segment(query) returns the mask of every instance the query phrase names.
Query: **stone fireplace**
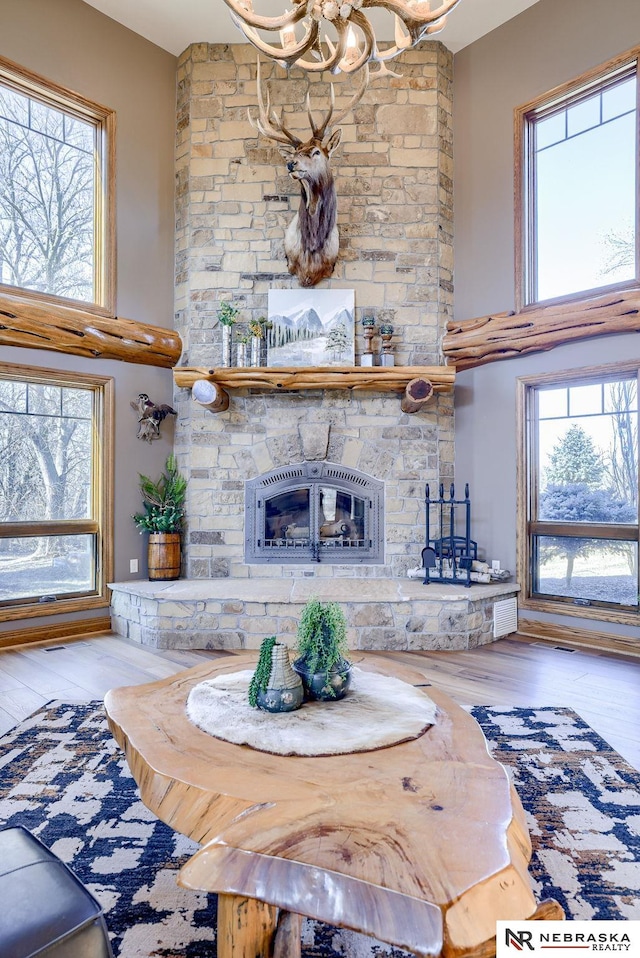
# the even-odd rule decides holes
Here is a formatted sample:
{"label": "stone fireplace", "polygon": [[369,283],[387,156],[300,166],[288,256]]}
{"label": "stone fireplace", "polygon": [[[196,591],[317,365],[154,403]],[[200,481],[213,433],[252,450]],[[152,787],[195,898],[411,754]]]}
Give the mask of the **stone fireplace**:
{"label": "stone fireplace", "polygon": [[[425,483],[449,485],[454,478],[454,417],[452,393],[439,393],[416,414],[405,414],[393,392],[332,389],[284,392],[245,388],[234,390],[228,410],[213,414],[193,400],[190,389],[175,388],[175,449],[180,469],[189,479],[183,579],[176,583],[122,583],[114,585],[114,628],[150,644],[220,648],[257,648],[265,634],[292,633],[302,604],[310,594],[345,602],[353,648],[467,648],[492,640],[493,599],[518,592],[514,585],[438,586],[407,581],[406,571],[419,564],[425,536]],[[394,325],[395,365],[441,366],[441,340],[452,311],[453,286],[451,54],[438,42],[427,42],[402,56],[396,65],[403,76],[377,79],[355,110],[342,123],[342,145],[332,160],[336,183],[341,244],[335,273],[323,286],[355,290],[356,354],[363,352],[362,316]],[[259,137],[247,119],[247,108],[256,108],[256,51],[249,45],[193,45],[182,55],[178,70],[176,289],[176,325],[185,346],[180,366],[213,369],[221,364],[222,346],[217,310],[222,299],[238,305],[243,323],[266,315],[268,289],[296,286],[286,267],[282,237],[299,201],[298,187],[289,178],[277,148]],[[283,109],[287,127],[305,137],[307,88],[316,113],[328,107],[331,89],[323,76],[289,75],[270,63],[263,68],[275,110]],[[348,79],[335,81],[337,110],[347,103],[353,89]],[[267,489],[273,478],[276,496],[290,496],[276,503]],[[294,485],[288,492],[278,485],[288,474]]]}

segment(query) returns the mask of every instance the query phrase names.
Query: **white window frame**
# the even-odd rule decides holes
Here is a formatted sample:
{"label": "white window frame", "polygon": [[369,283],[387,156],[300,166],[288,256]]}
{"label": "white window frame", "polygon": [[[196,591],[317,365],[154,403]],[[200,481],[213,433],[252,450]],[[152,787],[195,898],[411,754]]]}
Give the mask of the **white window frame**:
{"label": "white window frame", "polygon": [[95,588],[89,593],[67,597],[61,595],[53,602],[40,602],[38,597],[10,600],[0,605],[0,622],[31,617],[103,608],[109,605],[109,592],[106,584],[113,579],[114,456],[113,451],[114,419],[114,381],[112,377],[0,363],[0,378],[20,382],[72,387],[90,388],[93,392],[93,426],[92,471],[93,478],[91,516],[85,520],[66,520],[4,523],[0,521],[0,538],[33,537],[81,534],[95,535]]}
{"label": "white window frame", "polygon": [[91,123],[96,129],[94,213],[94,301],[78,300],[0,283],[0,294],[15,295],[35,303],[53,303],[80,309],[111,318],[115,318],[116,290],[115,230],[115,112],[34,73],[0,56],[0,84],[77,119]]}

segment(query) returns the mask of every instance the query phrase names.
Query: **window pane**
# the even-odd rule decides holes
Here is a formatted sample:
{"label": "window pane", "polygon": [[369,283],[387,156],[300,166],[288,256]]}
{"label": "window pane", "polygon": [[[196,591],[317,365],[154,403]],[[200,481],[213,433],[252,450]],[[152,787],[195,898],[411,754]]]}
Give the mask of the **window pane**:
{"label": "window pane", "polygon": [[[638,521],[638,421],[635,380],[622,380],[617,382],[569,388],[572,415],[539,420],[537,433],[538,439],[537,461],[539,470],[536,480],[539,496],[538,518],[545,521],[633,524]],[[607,412],[602,411],[602,394],[606,390]]]}
{"label": "window pane", "polygon": [[566,110],[545,119],[541,120],[536,123],[536,148],[540,150],[552,144],[564,139],[566,136]]}
{"label": "window pane", "polygon": [[571,387],[569,391],[570,402],[569,411],[571,416],[594,414],[602,413],[602,387],[599,383],[590,385]]}
{"label": "window pane", "polygon": [[8,89],[0,87],[0,116],[5,117],[23,125],[27,126],[29,122],[29,101],[27,97]]}
{"label": "window pane", "polygon": [[602,108],[603,120],[606,121],[625,113],[636,109],[636,82],[635,78],[631,78],[603,92],[602,97]]}
{"label": "window pane", "polygon": [[[91,518],[92,447],[91,390],[82,390],[42,384],[29,384],[29,413],[20,401],[11,406],[12,382],[3,382],[0,394],[3,399],[0,423],[0,522],[39,521]],[[61,397],[69,394],[66,405],[76,405],[78,411],[70,416],[61,412]]]}
{"label": "window pane", "polygon": [[64,139],[64,117],[62,113],[33,99],[31,102],[31,129],[35,131],[60,140]]}
{"label": "window pane", "polygon": [[95,128],[90,124],[65,115],[64,122],[64,138],[67,143],[71,144],[88,153],[92,153],[94,146]]}
{"label": "window pane", "polygon": [[89,302],[95,301],[94,274],[94,243],[96,192],[94,149],[94,125],[68,117],[59,110],[0,87],[0,142],[0,282],[17,287]]}
{"label": "window pane", "polygon": [[637,543],[581,538],[557,537],[538,537],[534,545],[534,554],[537,558],[534,567],[534,592],[543,595],[569,597],[596,602],[617,603],[628,606],[638,606],[637,572],[638,554]]}
{"label": "window pane", "polygon": [[568,391],[565,387],[561,389],[540,389],[538,394],[539,416],[541,419],[546,418],[554,418],[567,415]]}
{"label": "window pane", "polygon": [[78,592],[92,591],[95,579],[94,560],[95,544],[93,535],[74,536],[28,537],[9,539],[0,539],[0,601],[47,596],[60,596]]}
{"label": "window pane", "polygon": [[636,145],[635,112],[609,122],[538,152],[535,157],[536,211],[537,299],[542,300],[633,279],[635,275],[635,199]]}
{"label": "window pane", "polygon": [[567,135],[570,137],[589,129],[599,124],[600,120],[600,96],[598,95],[575,105],[567,110]]}

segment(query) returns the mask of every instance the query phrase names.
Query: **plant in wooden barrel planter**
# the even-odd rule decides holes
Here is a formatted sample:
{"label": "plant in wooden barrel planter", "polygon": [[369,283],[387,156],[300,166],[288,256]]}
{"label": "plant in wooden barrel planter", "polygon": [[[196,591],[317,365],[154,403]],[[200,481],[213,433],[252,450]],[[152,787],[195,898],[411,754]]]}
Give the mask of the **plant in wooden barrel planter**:
{"label": "plant in wooden barrel planter", "polygon": [[180,575],[181,557],[181,536],[187,485],[187,480],[179,473],[174,455],[170,454],[167,459],[164,472],[158,481],[154,481],[140,473],[139,477],[144,511],[132,517],[141,534],[149,532],[148,553],[148,571],[150,580],[165,580],[178,579]]}

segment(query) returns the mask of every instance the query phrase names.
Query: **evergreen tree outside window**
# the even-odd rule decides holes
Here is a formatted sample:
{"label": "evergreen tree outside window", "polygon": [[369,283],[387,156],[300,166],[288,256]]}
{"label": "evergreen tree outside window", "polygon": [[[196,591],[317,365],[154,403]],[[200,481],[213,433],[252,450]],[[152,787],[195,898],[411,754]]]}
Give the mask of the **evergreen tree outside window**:
{"label": "evergreen tree outside window", "polygon": [[526,586],[523,607],[603,618],[637,615],[640,586],[638,563],[638,366],[629,364],[609,371],[581,371],[520,379],[519,404],[523,434],[527,436],[519,464],[520,529],[519,577]]}
{"label": "evergreen tree outside window", "polygon": [[114,307],[113,247],[111,224],[113,220],[113,155],[114,113],[31,74],[0,57],[0,291],[33,298],[57,300],[112,315]]}

